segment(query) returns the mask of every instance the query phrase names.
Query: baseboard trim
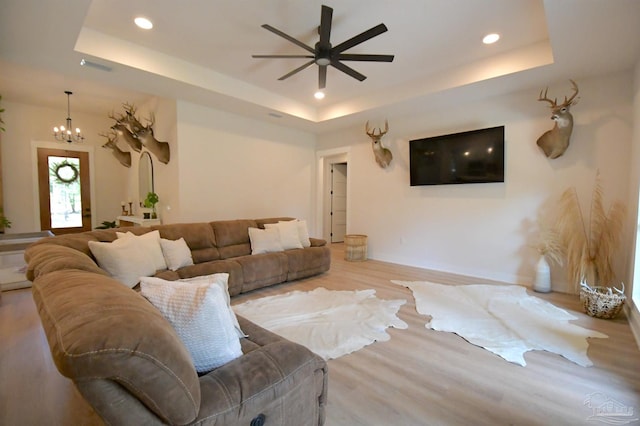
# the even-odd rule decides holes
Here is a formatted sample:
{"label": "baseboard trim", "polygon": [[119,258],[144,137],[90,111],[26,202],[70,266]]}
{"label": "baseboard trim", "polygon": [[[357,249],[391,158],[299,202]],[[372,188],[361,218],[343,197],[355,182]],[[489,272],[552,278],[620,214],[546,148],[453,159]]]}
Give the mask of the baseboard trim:
{"label": "baseboard trim", "polygon": [[31,281],[25,281],[27,280],[23,281],[15,282],[4,283],[0,283],[0,291],[7,291],[26,288],[30,288],[32,285]]}
{"label": "baseboard trim", "polygon": [[626,312],[630,327],[638,348],[640,348],[640,312],[635,304],[632,302],[627,304]]}

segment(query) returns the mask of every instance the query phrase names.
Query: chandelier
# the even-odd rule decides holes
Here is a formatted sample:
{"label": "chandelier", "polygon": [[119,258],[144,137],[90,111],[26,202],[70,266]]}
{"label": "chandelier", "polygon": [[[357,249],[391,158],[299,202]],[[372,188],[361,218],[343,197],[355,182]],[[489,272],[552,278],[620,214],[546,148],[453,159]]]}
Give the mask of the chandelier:
{"label": "chandelier", "polygon": [[68,112],[66,120],[66,126],[62,125],[58,127],[54,127],[54,139],[61,141],[65,141],[69,143],[76,142],[81,142],[85,139],[79,128],[75,128],[75,133],[71,130],[73,129],[71,116],[70,115],[70,97],[73,93],[70,91],[66,91],[64,92],[67,96]]}

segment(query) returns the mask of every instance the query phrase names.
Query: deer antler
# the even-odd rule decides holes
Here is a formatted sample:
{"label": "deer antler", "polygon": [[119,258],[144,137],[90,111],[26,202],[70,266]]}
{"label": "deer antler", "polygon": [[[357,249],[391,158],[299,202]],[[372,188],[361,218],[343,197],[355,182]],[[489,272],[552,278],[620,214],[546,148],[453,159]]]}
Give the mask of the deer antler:
{"label": "deer antler", "polygon": [[547,97],[548,87],[544,89],[544,95],[542,90],[539,96],[538,101],[545,101],[550,103],[550,108],[554,109],[557,108],[561,108],[568,107],[577,103],[578,99],[575,99],[579,92],[578,86],[574,81],[570,79],[574,93],[570,98],[564,97],[564,102],[560,105],[557,104],[557,97],[552,101]]}
{"label": "deer antler", "polygon": [[127,102],[126,102],[122,104],[123,108],[128,115],[134,116],[137,111],[137,109],[135,106],[135,105],[130,104]]}
{"label": "deer antler", "polygon": [[543,96],[543,91],[541,90],[538,100],[539,101],[545,101],[550,103],[550,107],[552,108],[556,108],[557,106],[557,99],[556,97],[553,101],[551,100],[547,97],[548,87],[544,89],[544,94]]}
{"label": "deer antler", "polygon": [[118,134],[112,131],[107,132],[109,133],[100,132],[98,135],[105,138],[109,141],[112,141],[116,139]]}
{"label": "deer antler", "polygon": [[112,110],[112,112],[108,114],[108,118],[115,120],[117,123],[121,123],[124,119],[124,116],[120,114],[119,116],[116,116],[114,112]]}
{"label": "deer antler", "polygon": [[572,83],[572,88],[574,91],[573,95],[568,99],[565,95],[564,103],[560,106],[565,107],[575,105],[579,99],[579,98],[574,101],[579,92],[578,86],[577,85],[574,81],[570,79],[571,85]]}
{"label": "deer antler", "polygon": [[155,123],[155,115],[152,111],[150,114],[150,118],[146,118],[144,119],[148,122],[148,126],[146,127],[153,127]]}
{"label": "deer antler", "polygon": [[[369,126],[369,121],[366,122],[365,128],[366,134],[370,137],[374,137],[379,138],[386,134],[387,133],[389,128],[388,125],[388,120],[385,120],[385,129],[383,132],[380,128],[376,128],[370,129]],[[376,130],[380,133],[376,135]]]}

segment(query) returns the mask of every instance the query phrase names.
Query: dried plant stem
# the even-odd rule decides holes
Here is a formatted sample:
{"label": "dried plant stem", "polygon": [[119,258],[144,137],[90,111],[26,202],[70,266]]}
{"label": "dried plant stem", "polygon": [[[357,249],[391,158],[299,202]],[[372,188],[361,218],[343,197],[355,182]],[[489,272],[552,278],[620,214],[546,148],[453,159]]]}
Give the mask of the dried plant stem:
{"label": "dried plant stem", "polygon": [[572,188],[567,189],[560,198],[560,213],[557,226],[566,256],[568,278],[577,290],[582,280],[593,286],[609,286],[615,284],[615,274],[612,267],[615,251],[618,245],[624,223],[625,207],[621,202],[614,202],[608,211],[604,209],[602,189],[598,173],[595,183],[587,222],[581,210],[576,190]]}

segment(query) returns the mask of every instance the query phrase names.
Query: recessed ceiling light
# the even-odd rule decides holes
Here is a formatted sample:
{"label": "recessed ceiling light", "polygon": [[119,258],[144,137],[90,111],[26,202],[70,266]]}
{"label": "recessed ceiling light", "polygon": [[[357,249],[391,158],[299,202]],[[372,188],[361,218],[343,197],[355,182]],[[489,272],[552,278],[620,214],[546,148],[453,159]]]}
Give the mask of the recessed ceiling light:
{"label": "recessed ceiling light", "polygon": [[486,44],[492,44],[496,42],[500,39],[500,35],[496,33],[486,35],[483,39],[483,43]]}
{"label": "recessed ceiling light", "polygon": [[143,29],[151,29],[153,28],[153,24],[149,19],[142,17],[136,17],[134,20],[135,24],[139,27]]}
{"label": "recessed ceiling light", "polygon": [[315,98],[319,100],[323,99],[325,96],[324,92],[320,91],[317,91],[314,95]]}

